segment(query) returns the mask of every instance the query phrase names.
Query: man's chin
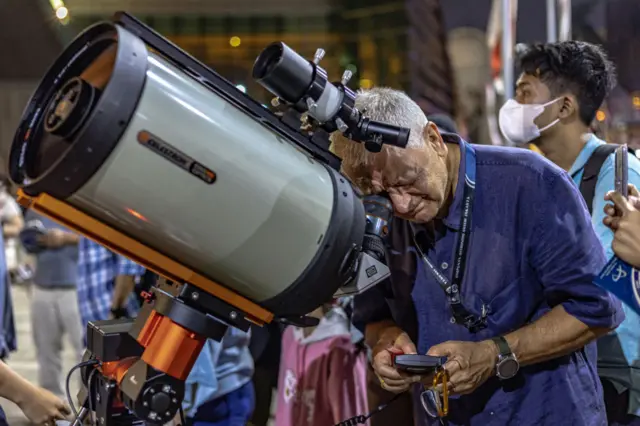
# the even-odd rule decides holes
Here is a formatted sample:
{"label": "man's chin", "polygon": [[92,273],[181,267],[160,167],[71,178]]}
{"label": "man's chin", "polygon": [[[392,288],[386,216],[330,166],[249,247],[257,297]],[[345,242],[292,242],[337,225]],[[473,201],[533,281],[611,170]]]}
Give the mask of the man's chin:
{"label": "man's chin", "polygon": [[423,209],[423,210],[414,215],[409,216],[395,215],[400,218],[408,221],[414,223],[420,224],[424,224],[430,222],[435,218],[436,214],[431,214]]}

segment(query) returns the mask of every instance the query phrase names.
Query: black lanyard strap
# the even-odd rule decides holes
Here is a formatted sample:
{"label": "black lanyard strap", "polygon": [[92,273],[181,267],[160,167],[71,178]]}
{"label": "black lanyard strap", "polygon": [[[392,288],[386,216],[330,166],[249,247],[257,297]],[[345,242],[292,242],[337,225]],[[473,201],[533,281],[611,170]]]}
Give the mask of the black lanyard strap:
{"label": "black lanyard strap", "polygon": [[460,228],[455,251],[454,258],[452,280],[448,279],[426,255],[416,240],[414,231],[414,244],[421,258],[445,293],[453,314],[452,322],[463,324],[470,331],[474,333],[486,328],[486,320],[487,310],[483,308],[481,317],[476,317],[466,309],[462,303],[461,286],[463,280],[468,253],[471,230],[471,221],[475,192],[476,158],[474,148],[464,142],[463,146],[465,159],[465,180]]}

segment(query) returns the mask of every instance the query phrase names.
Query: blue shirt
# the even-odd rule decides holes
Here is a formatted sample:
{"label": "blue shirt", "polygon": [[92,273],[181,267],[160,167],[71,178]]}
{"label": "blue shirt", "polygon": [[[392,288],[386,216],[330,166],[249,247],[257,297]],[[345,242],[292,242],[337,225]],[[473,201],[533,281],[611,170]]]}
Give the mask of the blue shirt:
{"label": "blue shirt", "polygon": [[[463,303],[468,310],[479,317],[484,303],[488,308],[487,328],[474,334],[461,325],[451,322],[451,311],[443,290],[422,262],[411,253],[409,241],[403,248],[395,244],[392,236],[389,264],[393,267],[391,288],[377,290],[379,295],[387,300],[392,316],[405,326],[408,308],[402,297],[410,289],[404,284],[413,277],[410,293],[417,322],[417,345],[419,353],[426,353],[432,346],[449,340],[479,341],[506,334],[536,320],[556,306],[562,305],[567,312],[589,326],[613,328],[623,320],[624,315],[618,301],[592,282],[605,263],[604,253],[595,233],[581,196],[566,173],[539,155],[527,150],[478,145],[475,201],[472,214],[472,233],[461,291]],[[522,367],[517,376],[504,382],[492,377],[472,394],[450,399],[449,425],[481,426],[604,425],[607,421],[597,372],[595,343],[591,344],[573,353],[541,364]],[[442,226],[435,233],[434,242],[426,254],[449,279],[460,222],[465,170],[463,149],[455,197]],[[406,256],[413,255],[413,269],[395,269],[403,250]],[[434,419],[428,419],[417,400],[418,424],[439,424]],[[360,310],[373,318],[381,318],[379,309],[365,308]],[[362,300],[367,304],[375,304],[373,293]],[[455,143],[460,138],[442,135],[448,143]],[[403,225],[394,221],[392,228]]]}
{"label": "blue shirt", "polygon": [[[183,408],[187,417],[193,418],[200,407],[206,403],[222,397],[240,388],[252,380],[254,365],[249,348],[250,334],[230,326],[220,342],[208,339],[205,344],[185,383],[185,396],[183,400]],[[206,417],[206,413],[199,413],[200,416]]]}
{"label": "blue shirt", "polygon": [[[621,384],[628,388],[640,390],[640,374],[634,369],[620,369],[621,366],[640,365],[640,316],[627,306],[623,304],[626,319],[617,329],[598,341],[598,364],[600,376],[611,380],[617,384]],[[599,173],[593,201],[592,223],[605,251],[608,260],[614,255],[611,245],[613,240],[613,232],[602,223],[605,216],[604,207],[607,203],[604,199],[606,193],[615,189],[615,154],[611,154],[604,162]],[[592,135],[585,145],[569,171],[574,183],[579,187],[583,174],[585,165],[597,147],[605,142]],[[633,155],[629,155],[628,162],[628,181],[640,189],[640,160]],[[640,416],[640,392],[636,391],[630,397],[630,412]],[[633,378],[631,373],[638,377]]]}
{"label": "blue shirt", "polygon": [[[138,277],[143,276],[145,268],[124,257],[117,255],[101,245],[83,237],[79,242],[78,274],[77,281],[79,309],[83,326],[90,321],[105,320],[109,319],[116,276],[123,275]],[[138,307],[135,295],[131,294],[126,307],[131,317],[137,313]]]}
{"label": "blue shirt", "polygon": [[[46,249],[36,254],[37,264],[35,275],[33,280],[36,285],[40,287],[64,286],[75,289],[77,281],[78,257],[78,249],[77,245],[67,245],[63,247],[51,249]],[[25,228],[39,225],[39,227],[46,230],[55,229],[59,229],[65,232],[72,232],[48,218],[38,214],[34,211],[30,209],[25,214]]]}

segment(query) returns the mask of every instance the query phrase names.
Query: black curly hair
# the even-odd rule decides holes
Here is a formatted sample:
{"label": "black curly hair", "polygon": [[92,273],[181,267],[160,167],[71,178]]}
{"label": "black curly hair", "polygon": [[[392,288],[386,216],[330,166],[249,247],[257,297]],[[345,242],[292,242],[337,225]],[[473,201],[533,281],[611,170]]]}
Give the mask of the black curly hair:
{"label": "black curly hair", "polygon": [[522,72],[539,78],[551,90],[553,97],[565,92],[569,92],[577,98],[580,118],[585,125],[590,125],[606,97],[616,84],[616,73],[614,64],[607,58],[607,54],[600,46],[580,41],[565,41],[554,43],[525,45],[518,48],[517,64]]}

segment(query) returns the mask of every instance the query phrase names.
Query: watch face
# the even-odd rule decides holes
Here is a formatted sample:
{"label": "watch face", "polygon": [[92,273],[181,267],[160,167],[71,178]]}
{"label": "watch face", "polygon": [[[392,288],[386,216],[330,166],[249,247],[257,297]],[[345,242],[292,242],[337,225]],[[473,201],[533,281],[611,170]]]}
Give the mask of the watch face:
{"label": "watch face", "polygon": [[497,369],[498,376],[503,379],[508,379],[514,377],[517,373],[519,369],[519,363],[513,358],[509,357],[504,359],[498,364]]}

